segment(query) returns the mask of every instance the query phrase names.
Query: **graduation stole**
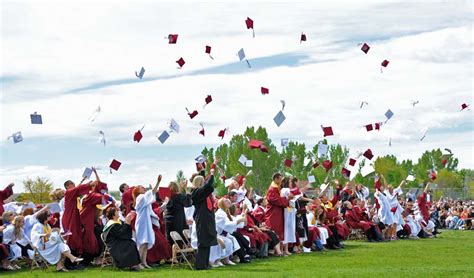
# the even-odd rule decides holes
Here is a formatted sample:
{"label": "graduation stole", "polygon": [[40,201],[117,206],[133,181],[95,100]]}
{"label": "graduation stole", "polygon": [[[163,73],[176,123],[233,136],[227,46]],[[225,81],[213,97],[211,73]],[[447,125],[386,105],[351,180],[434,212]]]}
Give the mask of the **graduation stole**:
{"label": "graduation stole", "polygon": [[121,224],[121,221],[120,220],[116,220],[110,219],[112,220],[109,220],[106,224],[103,229],[103,232],[105,232],[114,225],[117,224]]}
{"label": "graduation stole", "polygon": [[49,224],[44,225],[43,223],[43,230],[45,235],[44,238],[43,245],[43,249],[45,249],[45,243],[49,241],[49,236],[45,234],[50,234],[52,230]]}

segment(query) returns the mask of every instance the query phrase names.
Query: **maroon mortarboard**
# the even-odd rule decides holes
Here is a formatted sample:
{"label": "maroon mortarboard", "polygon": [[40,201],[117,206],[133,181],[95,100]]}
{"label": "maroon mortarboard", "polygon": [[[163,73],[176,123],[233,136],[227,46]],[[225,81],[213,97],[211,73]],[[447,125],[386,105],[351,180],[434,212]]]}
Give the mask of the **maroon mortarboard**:
{"label": "maroon mortarboard", "polygon": [[373,154],[371,150],[372,149],[367,149],[363,154],[363,156],[370,160],[372,159],[374,155]]}
{"label": "maroon mortarboard", "polygon": [[199,172],[204,169],[206,168],[206,166],[205,162],[197,162],[196,165],[196,170]]}
{"label": "maroon mortarboard", "polygon": [[469,107],[469,105],[465,103],[464,102],[461,106],[461,111]]}
{"label": "maroon mortarboard", "polygon": [[185,63],[184,59],[181,57],[180,59],[175,62],[180,66],[178,67],[182,68]]}
{"label": "maroon mortarboard", "polygon": [[140,141],[143,137],[142,132],[141,134],[141,130],[137,130],[139,131],[135,132],[134,137],[134,139],[132,139],[138,143],[140,142]]}
{"label": "maroon mortarboard", "polygon": [[260,150],[263,152],[268,153],[268,148],[264,145],[263,144],[260,146]]}
{"label": "maroon mortarboard", "polygon": [[312,168],[316,168],[320,165],[319,162],[315,162],[312,166],[314,167]]}
{"label": "maroon mortarboard", "polygon": [[225,135],[226,129],[222,129],[224,130],[220,130],[218,134],[219,138],[220,136],[222,140],[223,139]]}
{"label": "maroon mortarboard", "polygon": [[245,21],[247,29],[252,29],[253,31],[253,37],[255,37],[254,25],[253,22],[254,24],[253,20],[248,17],[247,18]]}
{"label": "maroon mortarboard", "polygon": [[208,56],[212,59],[214,59],[211,55],[211,46],[207,46],[207,44],[205,48],[205,53],[210,55]]}
{"label": "maroon mortarboard", "polygon": [[168,36],[169,44],[175,44],[177,43],[178,35],[179,34],[169,34]]}
{"label": "maroon mortarboard", "polygon": [[120,169],[121,163],[122,162],[117,161],[119,160],[113,159],[109,167],[114,170],[117,171],[118,171],[119,167]]}
{"label": "maroon mortarboard", "polygon": [[221,178],[224,183],[227,178],[225,175],[224,175],[222,175]]}
{"label": "maroon mortarboard", "polygon": [[428,174],[429,179],[433,181],[436,180],[437,176],[437,174],[435,170],[430,170]]}
{"label": "maroon mortarboard", "polygon": [[196,110],[195,110],[191,112],[186,108],[186,112],[187,111],[190,118],[192,119],[198,115],[198,111]]}
{"label": "maroon mortarboard", "polygon": [[388,66],[389,62],[388,60],[384,60],[381,64],[381,66],[386,67]]}
{"label": "maroon mortarboard", "polygon": [[351,171],[345,168],[342,168],[341,172],[344,178],[349,179]]}
{"label": "maroon mortarboard", "polygon": [[306,41],[307,39],[305,34],[303,33],[301,33],[300,42],[301,44],[302,41]]}
{"label": "maroon mortarboard", "polygon": [[362,51],[366,54],[367,54],[370,48],[370,46],[365,43],[364,43],[361,48]]}
{"label": "maroon mortarboard", "polygon": [[252,149],[256,149],[257,147],[259,150],[262,145],[264,143],[261,141],[252,139],[252,140],[249,141],[248,146]]}
{"label": "maroon mortarboard", "polygon": [[322,164],[323,168],[325,168],[326,172],[328,172],[332,167],[333,166],[331,161],[327,160],[324,160]]}
{"label": "maroon mortarboard", "polygon": [[199,134],[202,134],[200,135],[205,136],[205,130],[203,124],[204,123],[200,123],[201,127],[201,131],[200,129]]}
{"label": "maroon mortarboard", "polygon": [[207,97],[205,99],[205,106],[204,104],[203,108],[209,104],[209,103],[213,101],[212,96],[211,95],[207,95]]}
{"label": "maroon mortarboard", "polygon": [[448,160],[447,159],[443,159],[442,162],[442,164],[445,168],[446,165]]}
{"label": "maroon mortarboard", "polygon": [[351,166],[354,166],[356,162],[356,160],[352,158],[351,159],[350,157],[349,162],[348,164]]}
{"label": "maroon mortarboard", "polygon": [[369,132],[373,130],[373,128],[372,124],[369,124],[365,126],[367,132]]}
{"label": "maroon mortarboard", "polygon": [[380,130],[381,124],[382,123],[375,123],[375,128],[376,130]]}
{"label": "maroon mortarboard", "polygon": [[261,91],[262,95],[270,94],[269,93],[269,89],[264,87],[261,87]]}
{"label": "maroon mortarboard", "polygon": [[284,164],[286,167],[291,167],[293,162],[291,159],[285,159]]}
{"label": "maroon mortarboard", "polygon": [[333,133],[332,127],[325,127],[321,126],[323,130],[324,135],[324,137],[329,136],[335,135]]}

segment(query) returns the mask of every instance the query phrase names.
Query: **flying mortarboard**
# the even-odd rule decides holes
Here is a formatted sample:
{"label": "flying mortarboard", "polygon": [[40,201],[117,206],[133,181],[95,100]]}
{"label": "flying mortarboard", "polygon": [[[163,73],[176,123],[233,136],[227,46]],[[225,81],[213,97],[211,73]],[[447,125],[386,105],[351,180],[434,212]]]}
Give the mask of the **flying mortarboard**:
{"label": "flying mortarboard", "polygon": [[372,149],[367,149],[363,154],[363,156],[370,160],[372,159],[374,155],[373,154],[371,150]]}
{"label": "flying mortarboard", "polygon": [[372,124],[369,124],[365,126],[367,132],[369,132],[373,130],[373,128]]}
{"label": "flying mortarboard", "polygon": [[113,159],[109,167],[112,169],[109,171],[112,172],[111,170],[114,169],[112,170],[118,171],[119,167],[120,169],[121,163],[122,162],[117,161],[119,160]]}
{"label": "flying mortarboard", "polygon": [[180,70],[183,66],[184,66],[185,62],[183,58],[182,57],[180,58],[175,62],[178,64]]}
{"label": "flying mortarboard", "polygon": [[10,136],[7,139],[7,140],[11,138],[13,139],[13,141],[15,144],[23,141],[23,137],[21,133],[21,131],[17,131],[19,132],[14,133]]}
{"label": "flying mortarboard", "polygon": [[345,179],[349,179],[350,177],[351,171],[345,168],[342,168],[341,173]]}
{"label": "flying mortarboard", "polygon": [[244,58],[249,68],[251,68],[251,66],[249,62],[245,57],[246,57],[245,54],[244,50],[242,47],[238,52],[237,54],[239,58],[240,61],[244,60]]}
{"label": "flying mortarboard", "polygon": [[290,159],[285,159],[284,164],[285,166],[291,168],[293,161]]}
{"label": "flying mortarboard", "polygon": [[31,124],[42,124],[42,116],[36,112],[32,113],[34,114],[30,114],[31,122]]}
{"label": "flying mortarboard", "polygon": [[225,135],[227,129],[222,129],[224,130],[220,130],[218,134],[219,138],[220,136],[222,140],[223,139]]}
{"label": "flying mortarboard", "polygon": [[82,177],[88,179],[90,179],[91,176],[93,172],[94,171],[90,168],[86,167],[83,173]]}
{"label": "flying mortarboard", "polygon": [[249,141],[248,146],[252,149],[256,149],[256,148],[260,149],[260,148],[263,143],[263,142],[259,140],[255,140],[253,139]]}
{"label": "flying mortarboard", "polygon": [[264,87],[261,87],[261,93],[262,95],[266,95],[269,94],[269,89]]}
{"label": "flying mortarboard", "polygon": [[205,136],[205,130],[203,124],[204,123],[200,123],[201,127],[201,131],[200,129],[199,134],[202,134],[200,135]]}
{"label": "flying mortarboard", "polygon": [[322,164],[323,168],[325,168],[326,172],[328,172],[332,167],[333,166],[331,161],[329,160],[324,160]]}
{"label": "flying mortarboard", "polygon": [[207,44],[205,48],[205,53],[208,54],[211,59],[215,59],[211,56],[211,46],[207,46]]}
{"label": "flying mortarboard", "polygon": [[167,131],[163,131],[159,137],[158,138],[158,139],[163,145],[165,142],[169,137],[170,136],[168,132]]}
{"label": "flying mortarboard", "polygon": [[388,109],[385,114],[386,119],[387,118],[385,122],[385,123],[390,119],[393,117],[394,113],[389,109]]}
{"label": "flying mortarboard", "polygon": [[281,145],[282,147],[286,147],[288,145],[289,141],[289,139],[287,138],[282,138],[281,141]]}
{"label": "flying mortarboard", "polygon": [[464,102],[461,106],[461,110],[459,111],[461,111],[469,107],[469,105],[465,103]]}
{"label": "flying mortarboard", "polygon": [[143,78],[145,71],[144,67],[142,67],[139,73],[135,72],[136,77],[140,78],[141,79]]}
{"label": "flying mortarboard", "polygon": [[276,116],[275,116],[273,120],[274,120],[275,124],[279,127],[286,119],[286,118],[282,111],[279,111]]}
{"label": "flying mortarboard", "polygon": [[247,18],[245,21],[247,29],[252,29],[253,31],[253,37],[255,37],[254,24],[253,20],[248,17]]}
{"label": "flying mortarboard", "polygon": [[179,34],[169,34],[168,37],[169,44],[175,44],[177,43],[178,35]]}
{"label": "flying mortarboard", "polygon": [[318,149],[317,153],[318,157],[322,157],[327,155],[328,149],[328,145],[323,143],[324,142],[319,142],[318,145]]}
{"label": "flying mortarboard", "polygon": [[192,119],[198,115],[198,111],[196,110],[195,110],[191,112],[187,109],[189,108],[186,108],[186,112],[187,111],[190,118]]}
{"label": "flying mortarboard", "polygon": [[354,166],[356,162],[356,160],[352,158],[350,158],[348,163],[350,166]]}
{"label": "flying mortarboard", "polygon": [[172,132],[174,132],[179,133],[180,129],[180,127],[178,123],[173,119],[172,118],[169,124],[169,127]]}
{"label": "flying mortarboard", "polygon": [[334,134],[332,128],[333,127],[323,127],[321,124],[322,131],[323,129],[324,137],[335,135]]}
{"label": "flying mortarboard", "polygon": [[370,48],[370,46],[368,44],[364,43],[361,48],[362,51],[366,54],[367,54]]}
{"label": "flying mortarboard", "polygon": [[302,32],[300,38],[300,45],[302,41],[306,41],[307,39],[306,35]]}
{"label": "flying mortarboard", "polygon": [[311,176],[308,176],[308,182],[310,183],[314,183],[316,181],[314,176],[313,175],[309,175]]}

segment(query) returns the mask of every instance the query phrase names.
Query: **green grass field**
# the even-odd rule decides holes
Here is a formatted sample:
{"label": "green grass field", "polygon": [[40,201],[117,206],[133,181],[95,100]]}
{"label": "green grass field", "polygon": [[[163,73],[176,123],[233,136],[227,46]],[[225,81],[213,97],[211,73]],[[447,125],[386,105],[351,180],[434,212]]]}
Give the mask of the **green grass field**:
{"label": "green grass field", "polygon": [[55,273],[53,268],[45,272],[40,270],[15,272],[0,272],[0,276],[29,277],[166,277],[225,277],[229,278],[240,277],[371,277],[474,277],[474,231],[444,231],[437,239],[401,240],[393,242],[377,243],[370,243],[362,241],[346,241],[346,249],[333,251],[295,255],[285,258],[272,258],[264,260],[256,260],[249,264],[243,264],[205,271],[191,271],[182,267],[171,270],[169,265],[163,265],[155,269],[138,272],[121,271],[117,270],[92,268],[81,271],[72,271],[68,273]]}

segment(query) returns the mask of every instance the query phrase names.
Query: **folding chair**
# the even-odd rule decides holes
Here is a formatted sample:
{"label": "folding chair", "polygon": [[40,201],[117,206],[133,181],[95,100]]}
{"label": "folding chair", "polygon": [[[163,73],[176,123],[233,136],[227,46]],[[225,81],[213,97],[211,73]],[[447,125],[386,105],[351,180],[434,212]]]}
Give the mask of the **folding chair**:
{"label": "folding chair", "polygon": [[[114,267],[113,260],[112,256],[110,252],[110,248],[108,246],[106,242],[106,238],[108,234],[109,233],[102,233],[100,236],[101,239],[104,245],[104,250],[102,255],[101,270],[106,266],[112,265],[112,267]],[[108,261],[112,261],[112,263],[108,263]]]}
{"label": "folding chair", "polygon": [[170,235],[174,243],[172,247],[173,257],[171,267],[172,269],[176,261],[178,253],[179,254],[181,258],[185,260],[191,270],[193,270],[193,266],[192,265],[188,259],[188,255],[190,258],[194,258],[195,250],[192,248],[184,245],[182,249],[179,245],[178,242],[182,242],[186,245],[187,245],[185,241],[178,232],[174,231],[170,231]]}
{"label": "folding chair", "polygon": [[191,231],[188,229],[184,229],[183,232],[184,237],[185,241],[184,242],[187,246],[187,247],[191,248]]}
{"label": "folding chair", "polygon": [[31,245],[34,253],[32,259],[30,272],[37,268],[39,269],[40,268],[44,271],[46,271],[48,269],[49,265],[47,261],[42,257],[38,250],[35,246]]}

